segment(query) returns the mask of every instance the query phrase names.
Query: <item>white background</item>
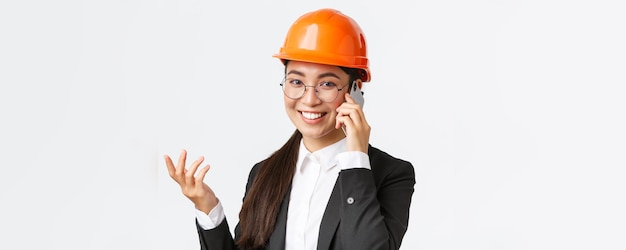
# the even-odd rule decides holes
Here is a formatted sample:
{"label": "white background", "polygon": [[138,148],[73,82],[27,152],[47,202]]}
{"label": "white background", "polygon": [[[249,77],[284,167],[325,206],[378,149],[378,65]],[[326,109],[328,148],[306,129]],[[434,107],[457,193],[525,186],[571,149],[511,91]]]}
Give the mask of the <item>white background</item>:
{"label": "white background", "polygon": [[312,1],[307,3],[299,1],[112,1],[1,1],[0,6],[0,157],[0,249],[198,249],[193,207],[166,173],[162,155],[176,156],[185,147],[193,160],[202,154],[213,167],[206,178],[224,204],[230,225],[235,225],[249,168],[281,146],[294,129],[284,113],[279,82],[282,76],[282,65],[270,55],[277,52],[291,23],[304,12],[324,7],[336,8],[355,18],[367,35],[373,82],[365,84],[365,111],[372,128],[371,143],[393,155],[413,162],[417,177],[409,224],[402,250],[469,249],[626,249],[626,155],[626,90],[626,10],[620,1],[493,0],[477,1],[446,0],[410,1]]}

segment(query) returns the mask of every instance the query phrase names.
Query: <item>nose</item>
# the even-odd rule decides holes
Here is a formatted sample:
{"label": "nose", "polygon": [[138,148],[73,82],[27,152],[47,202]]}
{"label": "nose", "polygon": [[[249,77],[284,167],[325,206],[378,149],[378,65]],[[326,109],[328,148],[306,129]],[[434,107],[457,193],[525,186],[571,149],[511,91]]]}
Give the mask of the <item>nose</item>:
{"label": "nose", "polygon": [[307,86],[304,94],[301,98],[300,101],[308,105],[315,105],[321,103],[321,101],[317,96],[315,88],[312,86]]}

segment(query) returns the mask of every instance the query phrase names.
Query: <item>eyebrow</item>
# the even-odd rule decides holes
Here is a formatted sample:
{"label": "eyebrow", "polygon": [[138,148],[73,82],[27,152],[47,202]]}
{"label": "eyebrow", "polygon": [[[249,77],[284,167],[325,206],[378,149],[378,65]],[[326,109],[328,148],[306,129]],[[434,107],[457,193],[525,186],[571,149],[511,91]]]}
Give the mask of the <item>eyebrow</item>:
{"label": "eyebrow", "polygon": [[[338,80],[342,79],[334,73],[330,72],[326,72],[319,75],[318,78],[331,77],[337,78]],[[289,70],[291,71],[287,72],[287,75],[291,74],[295,74],[300,76],[305,77],[305,74],[299,71],[295,70]]]}

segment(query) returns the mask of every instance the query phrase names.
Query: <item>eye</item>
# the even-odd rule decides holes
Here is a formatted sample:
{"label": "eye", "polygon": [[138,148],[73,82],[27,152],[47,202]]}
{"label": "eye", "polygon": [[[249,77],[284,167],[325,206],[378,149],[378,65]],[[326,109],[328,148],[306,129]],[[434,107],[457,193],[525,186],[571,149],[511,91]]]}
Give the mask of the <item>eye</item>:
{"label": "eye", "polygon": [[337,85],[333,82],[328,81],[324,81],[319,84],[319,87],[326,89],[330,89],[337,88]]}
{"label": "eye", "polygon": [[291,79],[287,79],[286,82],[293,87],[300,87],[304,86],[304,82],[298,79],[289,78]]}

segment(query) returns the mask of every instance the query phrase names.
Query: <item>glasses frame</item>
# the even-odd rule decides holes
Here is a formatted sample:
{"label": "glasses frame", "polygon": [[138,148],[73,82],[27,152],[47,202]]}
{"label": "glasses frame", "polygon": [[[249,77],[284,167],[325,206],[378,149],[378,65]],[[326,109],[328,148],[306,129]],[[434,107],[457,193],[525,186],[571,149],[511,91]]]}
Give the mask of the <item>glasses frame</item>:
{"label": "glasses frame", "polygon": [[315,95],[318,99],[324,102],[332,102],[336,100],[339,95],[339,92],[346,88],[346,86],[350,85],[350,81],[339,88],[339,86],[334,86],[337,90],[335,97],[331,100],[329,101],[325,101],[320,98],[318,94],[319,92],[317,88],[319,86],[319,82],[317,85],[309,85],[303,84],[304,88],[304,90],[300,96],[295,98],[289,96],[285,91],[285,84],[287,80],[291,79],[293,78],[283,78],[283,79],[279,85],[280,85],[284,95],[288,98],[293,100],[297,100],[301,98],[306,94],[307,88],[307,87],[315,89],[314,90]]}

